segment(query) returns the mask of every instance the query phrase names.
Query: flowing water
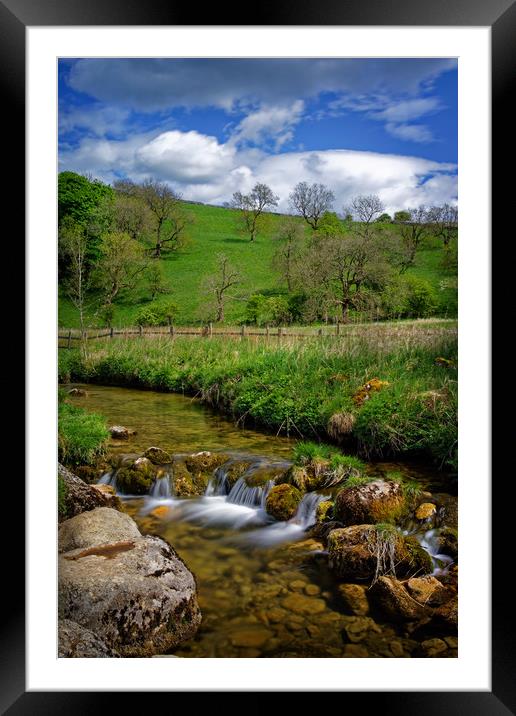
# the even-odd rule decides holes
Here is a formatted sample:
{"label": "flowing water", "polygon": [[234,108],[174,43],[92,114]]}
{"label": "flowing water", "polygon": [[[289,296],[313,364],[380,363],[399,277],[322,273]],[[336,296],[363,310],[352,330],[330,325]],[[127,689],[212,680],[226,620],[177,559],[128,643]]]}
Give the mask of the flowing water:
{"label": "flowing water", "polygon": [[[196,576],[203,620],[197,636],[174,651],[174,655],[184,657],[385,657],[417,655],[419,641],[372,612],[368,617],[351,615],[343,609],[337,584],[328,568],[323,544],[309,535],[308,529],[314,524],[317,505],[324,498],[324,494],[306,493],[295,515],[289,522],[276,522],[264,511],[265,500],[272,481],[250,487],[245,480],[265,467],[273,472],[288,467],[294,440],[240,428],[185,396],[120,388],[86,385],[88,396],[77,402],[87,409],[103,414],[110,424],[120,424],[138,431],[129,441],[112,441],[110,451],[140,453],[153,444],[175,454],[204,451],[222,451],[230,456],[228,462],[215,470],[203,496],[183,499],[173,496],[173,483],[166,474],[158,479],[146,497],[124,497],[124,509],[134,517],[143,533],[158,534],[170,542]],[[441,478],[430,471],[401,464],[391,465],[377,463],[369,467],[371,472],[380,474],[387,469],[407,470],[427,488],[441,485]],[[417,535],[423,545],[433,556],[436,571],[446,569],[451,559],[445,555],[438,555],[432,529]],[[231,488],[225,474],[232,461],[244,459],[250,463],[247,471]],[[116,473],[108,473],[100,481],[116,486]],[[407,533],[415,529],[408,524]]]}

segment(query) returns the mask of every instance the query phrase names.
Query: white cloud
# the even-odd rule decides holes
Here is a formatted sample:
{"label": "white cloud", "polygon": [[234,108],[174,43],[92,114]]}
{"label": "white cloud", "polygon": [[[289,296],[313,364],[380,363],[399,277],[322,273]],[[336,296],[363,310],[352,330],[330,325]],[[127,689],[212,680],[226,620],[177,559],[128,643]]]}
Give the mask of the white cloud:
{"label": "white cloud", "polygon": [[417,119],[423,116],[436,111],[440,108],[440,100],[436,97],[426,97],[396,102],[389,105],[382,110],[371,113],[372,118],[389,122],[406,122]]}
{"label": "white cloud", "polygon": [[386,131],[393,136],[406,141],[411,141],[419,143],[428,143],[434,141],[434,137],[429,128],[425,125],[397,124],[387,123],[385,127]]}
{"label": "white cloud", "polygon": [[241,121],[232,134],[230,142],[235,144],[246,143],[259,144],[271,138],[274,142],[274,148],[279,149],[293,137],[293,128],[302,118],[305,104],[302,100],[298,100],[289,106],[264,106],[255,111],[250,113]]}
{"label": "white cloud", "polygon": [[219,204],[230,199],[235,190],[246,192],[258,181],[267,183],[280,198],[279,211],[288,211],[288,195],[298,181],[321,182],[329,186],[336,195],[335,210],[340,211],[358,194],[378,193],[389,212],[423,203],[436,204],[456,201],[456,166],[415,157],[346,150],[336,150],[288,152],[272,155],[253,148],[238,148],[231,142],[221,143],[215,138],[194,131],[182,132],[175,130],[157,135],[141,134],[124,141],[84,139],[79,147],[62,152],[60,169],[91,173],[109,183],[121,173],[137,181],[150,176],[167,182],[187,199]]}
{"label": "white cloud", "polygon": [[67,132],[76,129],[86,130],[90,134],[99,137],[109,134],[115,135],[125,133],[127,120],[130,114],[129,110],[124,108],[107,106],[93,106],[89,105],[85,107],[59,111],[59,132]]}

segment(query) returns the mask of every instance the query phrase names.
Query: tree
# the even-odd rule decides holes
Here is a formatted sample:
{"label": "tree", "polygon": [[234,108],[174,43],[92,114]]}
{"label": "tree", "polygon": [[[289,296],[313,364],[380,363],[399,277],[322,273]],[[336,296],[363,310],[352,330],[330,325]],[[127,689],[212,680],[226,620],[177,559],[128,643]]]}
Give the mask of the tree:
{"label": "tree", "polygon": [[320,218],[317,230],[317,234],[325,236],[333,236],[342,233],[343,227],[342,221],[339,218],[335,212],[326,211]]}
{"label": "tree", "polygon": [[[115,230],[126,233],[134,239],[141,240],[147,236],[152,230],[152,216],[147,205],[138,191],[136,185],[126,182],[115,182],[115,193],[111,205],[111,209],[113,220]],[[135,186],[135,190],[131,189]]]}
{"label": "tree", "polygon": [[332,209],[335,198],[334,193],[323,184],[317,183],[310,185],[306,182],[300,182],[295,187],[289,197],[290,204],[293,209],[302,216],[313,230],[317,230],[319,221],[322,215]]}
{"label": "tree", "polygon": [[163,270],[159,262],[153,262],[146,268],[145,276],[152,301],[154,301],[157,295],[169,293],[169,290],[165,283]]}
{"label": "tree", "polygon": [[350,207],[344,209],[344,215],[351,215],[356,222],[352,229],[367,240],[372,230],[372,225],[376,220],[384,211],[384,206],[380,199],[377,195],[360,195],[352,199]]}
{"label": "tree", "polygon": [[411,220],[411,212],[407,210],[400,210],[394,213],[394,222],[400,223],[407,222]]}
{"label": "tree", "polygon": [[376,219],[377,224],[378,223],[388,223],[392,222],[392,218],[389,214],[384,212]]}
{"label": "tree", "polygon": [[428,213],[428,220],[432,227],[436,235],[442,239],[445,249],[448,250],[452,239],[457,237],[458,227],[458,210],[456,206],[452,206],[447,203],[442,206],[435,206],[430,209]]}
{"label": "tree", "polygon": [[133,239],[127,233],[117,232],[111,232],[104,235],[101,242],[101,256],[97,266],[96,275],[97,284],[101,291],[106,305],[112,304],[122,291],[134,289],[147,267],[144,250],[140,243]]}
{"label": "tree", "polygon": [[208,307],[215,312],[215,321],[220,322],[224,321],[225,313],[225,307],[227,300],[234,297],[231,292],[234,287],[242,283],[242,279],[240,273],[236,268],[231,265],[228,257],[223,254],[218,254],[216,258],[216,265],[215,272],[205,280],[203,286],[204,292],[210,296]]}
{"label": "tree", "polygon": [[292,292],[295,268],[295,264],[299,257],[305,233],[305,228],[300,222],[292,217],[286,217],[279,225],[277,231],[272,238],[280,244],[272,257],[272,267],[277,270],[285,281],[289,292]]}
{"label": "tree", "polygon": [[67,276],[61,283],[64,291],[71,302],[78,312],[81,332],[81,350],[84,351],[85,347],[84,339],[86,298],[89,285],[89,276],[87,270],[87,240],[84,229],[78,224],[74,223],[71,217],[66,217],[62,222],[59,231],[59,237],[60,249],[67,259],[69,268]]}
{"label": "tree", "polygon": [[181,196],[170,189],[167,184],[152,179],[148,179],[142,183],[138,190],[153,218],[155,233],[153,252],[154,258],[160,258],[165,247],[172,250],[179,248],[182,244],[186,228],[191,221],[190,216],[185,212],[181,202]]}
{"label": "tree", "polygon": [[231,206],[241,212],[242,225],[245,232],[250,235],[250,241],[254,241],[260,228],[261,219],[265,210],[278,205],[279,199],[266,184],[261,183],[257,183],[249,194],[243,194],[240,192],[235,192],[232,199]]}
{"label": "tree", "polygon": [[428,212],[425,206],[422,205],[407,212],[409,218],[400,225],[400,233],[405,251],[401,263],[400,272],[402,273],[410,266],[414,264],[416,253],[429,230],[428,219]]}

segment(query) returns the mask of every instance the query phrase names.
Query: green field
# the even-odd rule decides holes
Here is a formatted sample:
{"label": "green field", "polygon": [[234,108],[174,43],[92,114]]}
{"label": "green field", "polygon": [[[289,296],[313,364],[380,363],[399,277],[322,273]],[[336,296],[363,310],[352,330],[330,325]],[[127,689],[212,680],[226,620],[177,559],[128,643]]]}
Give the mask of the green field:
{"label": "green field", "polygon": [[[246,298],[255,293],[270,295],[280,294],[285,291],[279,276],[271,267],[271,260],[278,243],[272,239],[277,226],[282,217],[276,214],[268,214],[265,229],[253,243],[238,231],[238,212],[230,209],[205,205],[187,204],[186,208],[192,214],[193,224],[189,227],[187,245],[176,253],[168,253],[161,259],[166,285],[171,293],[158,297],[157,302],[175,301],[179,309],[177,324],[190,325],[207,322],[202,312],[202,305],[206,298],[202,293],[201,286],[203,279],[212,273],[215,267],[217,254],[225,254],[240,272],[243,280],[237,291],[238,299],[229,301],[226,308],[226,324],[238,324],[244,315]],[[406,272],[428,281],[436,288],[439,299],[439,316],[454,317],[457,311],[456,286],[456,268],[443,268],[442,261],[444,254],[442,243],[439,239],[430,237],[417,255],[415,265]],[[143,287],[125,295],[117,301],[113,324],[116,328],[135,324],[134,318],[140,307],[150,301],[148,291]],[[69,301],[60,296],[59,305],[59,326],[75,328],[79,325],[77,313]],[[100,324],[90,310],[89,323],[92,327]]]}

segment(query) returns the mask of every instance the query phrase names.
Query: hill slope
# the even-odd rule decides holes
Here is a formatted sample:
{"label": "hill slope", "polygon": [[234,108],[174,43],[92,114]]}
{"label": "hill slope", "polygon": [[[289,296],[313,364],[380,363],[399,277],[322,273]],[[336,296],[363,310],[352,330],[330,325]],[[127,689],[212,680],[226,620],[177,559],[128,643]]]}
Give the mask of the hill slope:
{"label": "hill slope", "polygon": [[[226,323],[239,323],[245,309],[245,297],[255,293],[271,294],[282,293],[284,289],[278,275],[271,267],[271,259],[278,245],[272,238],[281,216],[274,214],[267,215],[267,226],[253,243],[238,231],[237,212],[226,208],[187,203],[185,207],[192,215],[194,222],[189,229],[189,240],[187,246],[176,253],[166,255],[161,259],[166,285],[171,294],[159,297],[157,301],[173,300],[180,308],[177,324],[190,325],[203,320],[202,305],[204,298],[201,289],[202,280],[211,274],[216,264],[216,254],[224,253],[242,274],[243,282],[240,288],[241,299],[228,302],[226,312]],[[441,264],[443,256],[442,244],[438,239],[430,238],[417,256],[416,263],[407,273],[426,279],[438,290],[442,315],[456,316],[455,269],[444,269]],[[116,305],[114,327],[134,325],[134,317],[141,306],[151,300],[147,291],[143,286],[123,297]],[[59,325],[69,327],[78,327],[78,322],[76,311],[67,299],[59,297]],[[99,324],[92,317],[91,324]]]}

